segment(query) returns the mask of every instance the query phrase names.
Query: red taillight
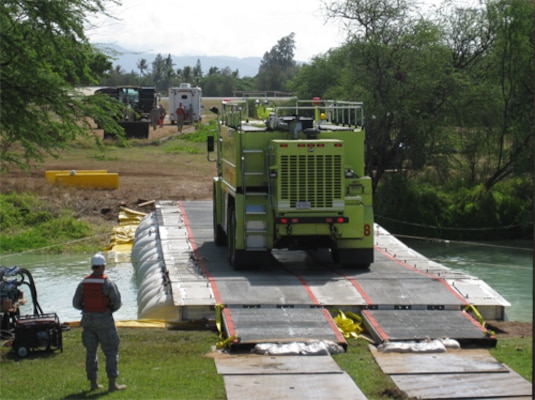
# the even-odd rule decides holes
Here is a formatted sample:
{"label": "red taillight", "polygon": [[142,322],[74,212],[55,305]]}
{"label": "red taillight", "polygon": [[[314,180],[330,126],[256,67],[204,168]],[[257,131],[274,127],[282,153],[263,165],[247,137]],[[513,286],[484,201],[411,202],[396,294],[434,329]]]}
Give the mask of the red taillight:
{"label": "red taillight", "polygon": [[339,217],[336,219],[337,223],[343,223],[345,222],[345,218],[343,217]]}
{"label": "red taillight", "polygon": [[299,218],[291,218],[289,219],[284,217],[280,217],[277,222],[281,224],[287,225],[292,224],[300,223]]}

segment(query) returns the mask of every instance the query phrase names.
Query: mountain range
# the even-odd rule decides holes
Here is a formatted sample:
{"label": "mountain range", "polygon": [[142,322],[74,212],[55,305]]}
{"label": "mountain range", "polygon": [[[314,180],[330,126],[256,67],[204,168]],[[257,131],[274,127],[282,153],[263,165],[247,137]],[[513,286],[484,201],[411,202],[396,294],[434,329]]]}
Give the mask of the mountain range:
{"label": "mountain range", "polygon": [[[176,56],[171,54],[175,69],[181,69],[187,66],[195,67],[199,60],[204,74],[212,67],[216,67],[221,70],[227,67],[232,71],[238,70],[240,78],[247,77],[252,77],[256,76],[262,59],[258,57],[252,57],[242,58],[226,56]],[[150,69],[158,53],[156,53],[128,50],[115,45],[97,45],[107,54],[112,54],[112,60],[114,67],[118,65],[127,73],[132,71],[139,73],[137,65],[140,59],[146,59]],[[165,58],[170,54],[160,54]]]}

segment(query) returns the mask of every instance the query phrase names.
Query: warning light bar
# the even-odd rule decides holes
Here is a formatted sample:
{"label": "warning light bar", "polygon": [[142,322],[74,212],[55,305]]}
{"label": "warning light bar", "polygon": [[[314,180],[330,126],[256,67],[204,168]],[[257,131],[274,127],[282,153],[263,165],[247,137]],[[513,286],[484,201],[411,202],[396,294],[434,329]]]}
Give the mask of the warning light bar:
{"label": "warning light bar", "polygon": [[335,217],[278,217],[274,219],[277,224],[288,225],[297,224],[318,223],[335,224],[335,223],[339,224],[348,223],[350,218],[341,216],[337,216]]}

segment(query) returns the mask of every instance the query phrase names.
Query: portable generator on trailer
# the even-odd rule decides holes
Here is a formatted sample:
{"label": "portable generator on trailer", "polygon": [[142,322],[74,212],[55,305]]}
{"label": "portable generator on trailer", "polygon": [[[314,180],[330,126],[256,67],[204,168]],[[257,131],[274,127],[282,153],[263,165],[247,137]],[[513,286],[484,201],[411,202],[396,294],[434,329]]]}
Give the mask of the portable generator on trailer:
{"label": "portable generator on trailer", "polygon": [[[62,344],[62,326],[57,315],[53,313],[44,314],[37,300],[37,293],[33,277],[27,269],[16,267],[8,267],[0,266],[0,298],[1,332],[2,339],[12,340],[12,348],[18,356],[25,357],[32,351],[40,350],[53,351],[58,350],[63,351]],[[28,286],[33,306],[33,314],[21,316],[20,307],[26,303],[21,286]]]}

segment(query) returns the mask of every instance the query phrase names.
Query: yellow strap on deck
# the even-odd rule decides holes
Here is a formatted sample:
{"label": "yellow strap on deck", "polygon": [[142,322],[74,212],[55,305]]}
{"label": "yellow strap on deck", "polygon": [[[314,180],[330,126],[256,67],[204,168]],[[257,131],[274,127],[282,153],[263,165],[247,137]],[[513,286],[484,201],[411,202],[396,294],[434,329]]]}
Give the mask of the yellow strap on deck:
{"label": "yellow strap on deck", "polygon": [[219,335],[220,341],[216,343],[216,348],[221,349],[225,348],[229,345],[228,344],[236,340],[236,336],[234,335],[226,339],[223,338],[222,321],[223,317],[222,316],[222,312],[225,307],[226,306],[222,304],[218,304],[215,306],[215,310],[216,314],[215,317],[216,321],[216,325]]}
{"label": "yellow strap on deck", "polygon": [[338,309],[338,315],[333,318],[338,328],[345,338],[349,338],[352,337],[357,338],[365,330],[362,326],[362,318],[358,315],[350,311],[345,313]]}

